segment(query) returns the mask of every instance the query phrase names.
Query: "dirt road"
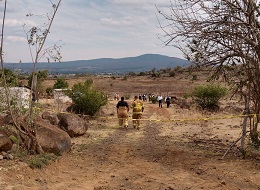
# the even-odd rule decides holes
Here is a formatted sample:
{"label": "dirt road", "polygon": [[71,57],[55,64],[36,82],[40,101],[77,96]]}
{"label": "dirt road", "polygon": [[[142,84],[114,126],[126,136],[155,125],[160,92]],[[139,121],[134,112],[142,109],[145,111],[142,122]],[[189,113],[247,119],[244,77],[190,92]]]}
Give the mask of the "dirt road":
{"label": "dirt road", "polygon": [[132,129],[131,124],[128,130],[118,128],[115,112],[116,101],[110,101],[98,119],[90,121],[88,133],[84,136],[72,139],[73,145],[71,153],[65,154],[42,170],[29,168],[26,164],[16,161],[0,161],[0,189],[7,190],[125,190],[197,190],[201,189],[232,190],[255,190],[260,189],[260,165],[259,160],[249,158],[244,160],[240,158],[238,150],[234,148],[223,160],[221,158],[228,147],[238,136],[241,131],[239,118],[208,121],[176,122],[167,122],[167,119],[180,118],[198,118],[204,115],[190,110],[183,110],[173,105],[169,108],[159,108],[157,104],[145,103],[144,121],[140,130]]}

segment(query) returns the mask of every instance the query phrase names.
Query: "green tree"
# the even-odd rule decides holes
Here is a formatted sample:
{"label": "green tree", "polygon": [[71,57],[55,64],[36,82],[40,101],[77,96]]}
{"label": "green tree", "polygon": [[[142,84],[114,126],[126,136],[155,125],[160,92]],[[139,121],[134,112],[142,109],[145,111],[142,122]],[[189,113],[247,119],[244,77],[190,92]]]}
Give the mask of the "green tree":
{"label": "green tree", "polygon": [[[19,85],[19,80],[17,76],[11,71],[13,70],[8,69],[4,69],[4,72],[1,71],[1,73],[4,73],[6,82],[7,84],[7,86],[11,87],[15,87]],[[1,86],[5,85],[3,83],[3,77],[1,77]]]}
{"label": "green tree", "polygon": [[58,77],[53,87],[55,89],[65,89],[69,87],[69,85],[67,81],[66,81],[64,77],[60,77],[59,79]]}
{"label": "green tree", "polygon": [[83,83],[78,83],[74,85],[70,91],[68,91],[68,96],[73,99],[72,100],[74,104],[71,108],[73,112],[90,115],[92,116],[96,114],[102,106],[106,105],[107,101],[107,95],[102,92],[95,89],[91,86],[93,82],[92,79],[89,79]]}
{"label": "green tree", "polygon": [[209,109],[213,110],[217,108],[218,108],[218,104],[220,99],[227,95],[227,89],[218,85],[214,85],[210,84],[211,85],[201,86],[196,86],[192,94],[195,98],[195,101],[204,109]]}

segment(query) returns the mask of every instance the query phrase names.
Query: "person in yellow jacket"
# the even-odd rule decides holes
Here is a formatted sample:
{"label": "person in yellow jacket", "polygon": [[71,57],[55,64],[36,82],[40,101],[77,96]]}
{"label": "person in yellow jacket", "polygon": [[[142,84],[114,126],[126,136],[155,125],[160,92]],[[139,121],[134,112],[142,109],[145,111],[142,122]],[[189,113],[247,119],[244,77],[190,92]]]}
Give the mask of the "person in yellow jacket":
{"label": "person in yellow jacket", "polygon": [[118,102],[116,107],[117,109],[117,113],[119,121],[119,126],[125,126],[123,127],[127,129],[128,127],[128,117],[129,107],[128,103],[124,100],[124,97],[121,97],[121,101]]}
{"label": "person in yellow jacket", "polygon": [[132,117],[133,121],[133,127],[137,129],[141,129],[140,128],[141,121],[140,121],[142,114],[144,110],[144,105],[142,101],[143,100],[138,99],[138,96],[136,96],[135,95],[134,100],[131,105],[133,108],[133,113]]}

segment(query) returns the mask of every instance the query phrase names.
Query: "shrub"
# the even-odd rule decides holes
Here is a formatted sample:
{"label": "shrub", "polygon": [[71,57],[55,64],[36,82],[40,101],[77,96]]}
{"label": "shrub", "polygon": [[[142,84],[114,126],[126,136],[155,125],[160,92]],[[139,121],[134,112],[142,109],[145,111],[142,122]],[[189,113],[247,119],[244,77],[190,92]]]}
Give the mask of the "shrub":
{"label": "shrub", "polygon": [[184,99],[188,99],[191,95],[189,93],[185,93],[183,96]]}
{"label": "shrub", "polygon": [[150,72],[151,77],[157,78],[155,77],[160,77],[161,74],[158,70],[157,72],[155,68],[153,68]]}
{"label": "shrub", "polygon": [[129,94],[124,94],[125,99],[128,100],[130,99],[131,95]]}
{"label": "shrub", "polygon": [[29,166],[32,168],[36,168],[41,169],[45,166],[51,161],[55,161],[58,157],[56,155],[48,153],[44,154],[42,154],[34,156],[33,156],[29,162]]}
{"label": "shrub", "polygon": [[197,78],[197,75],[192,75],[192,80],[191,78],[192,81],[197,80],[198,76]]}
{"label": "shrub", "polygon": [[219,100],[227,94],[227,89],[218,85],[214,85],[210,84],[212,85],[202,86],[196,86],[192,94],[195,98],[195,100],[203,109],[207,108],[208,109],[214,109],[218,108],[218,104]]}
{"label": "shrub", "polygon": [[171,77],[175,77],[176,74],[175,71],[174,72],[173,70],[169,72],[169,76]]}
{"label": "shrub", "polygon": [[178,73],[182,73],[183,72],[183,68],[180,66],[176,66],[174,69],[175,72]]}
{"label": "shrub", "polygon": [[146,73],[142,71],[142,72],[139,73],[138,76],[145,76],[146,74]]}
{"label": "shrub", "polygon": [[46,92],[48,95],[52,95],[53,93],[53,88],[52,87],[48,87],[47,89],[46,87]]}
{"label": "shrub", "polygon": [[136,73],[134,72],[129,72],[128,75],[131,76],[136,76]]}
{"label": "shrub", "polygon": [[[7,86],[12,87],[18,86],[19,85],[19,81],[18,78],[12,70],[8,69],[4,69],[4,73],[6,80]],[[1,77],[0,82],[0,86],[4,86],[3,84],[3,80]],[[0,70],[1,72],[3,71],[1,70]]]}
{"label": "shrub", "polygon": [[155,104],[157,102],[157,98],[155,97],[151,97],[150,99],[153,104]]}
{"label": "shrub", "polygon": [[55,89],[65,89],[69,87],[69,85],[67,81],[66,82],[65,78],[61,77],[62,78],[57,78],[57,79],[53,87]]}
{"label": "shrub", "polygon": [[91,116],[95,115],[98,110],[99,112],[100,107],[107,104],[107,97],[103,92],[95,90],[96,89],[91,88],[91,84],[94,82],[90,79],[90,80],[85,81],[85,83],[78,83],[74,85],[67,95],[71,98],[74,104],[71,108],[73,111],[77,113],[91,115]]}

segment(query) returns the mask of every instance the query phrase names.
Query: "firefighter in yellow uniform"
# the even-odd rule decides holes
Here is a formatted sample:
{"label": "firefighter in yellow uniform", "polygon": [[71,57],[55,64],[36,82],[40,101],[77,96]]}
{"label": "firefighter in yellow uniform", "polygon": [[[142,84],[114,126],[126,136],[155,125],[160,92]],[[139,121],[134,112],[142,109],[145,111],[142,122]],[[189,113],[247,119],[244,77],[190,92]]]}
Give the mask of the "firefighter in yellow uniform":
{"label": "firefighter in yellow uniform", "polygon": [[135,95],[134,100],[131,105],[133,108],[133,113],[132,117],[133,121],[133,127],[137,129],[141,129],[140,128],[141,121],[140,121],[142,114],[144,110],[144,105],[142,101],[143,100],[138,99],[138,96],[136,96]]}
{"label": "firefighter in yellow uniform", "polygon": [[123,127],[127,129],[128,127],[128,118],[129,106],[127,102],[125,100],[124,102],[124,97],[121,97],[121,101],[118,102],[116,107],[117,109],[117,113],[119,121],[119,126],[125,126]]}

